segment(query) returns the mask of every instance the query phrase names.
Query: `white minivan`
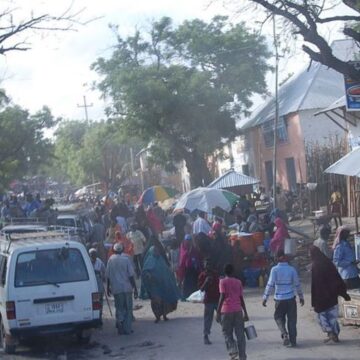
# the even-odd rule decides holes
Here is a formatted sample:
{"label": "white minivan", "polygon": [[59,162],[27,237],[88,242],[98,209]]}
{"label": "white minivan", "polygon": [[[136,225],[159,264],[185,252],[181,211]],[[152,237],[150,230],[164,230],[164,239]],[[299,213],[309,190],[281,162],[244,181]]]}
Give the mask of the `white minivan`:
{"label": "white minivan", "polygon": [[43,232],[42,233],[20,234],[0,237],[0,326],[1,344],[5,353],[13,353],[19,341],[32,337],[71,333],[76,334],[78,339],[84,342],[90,340],[90,329],[100,326],[100,317],[101,301],[96,279],[92,264],[83,244],[67,240],[60,232]]}

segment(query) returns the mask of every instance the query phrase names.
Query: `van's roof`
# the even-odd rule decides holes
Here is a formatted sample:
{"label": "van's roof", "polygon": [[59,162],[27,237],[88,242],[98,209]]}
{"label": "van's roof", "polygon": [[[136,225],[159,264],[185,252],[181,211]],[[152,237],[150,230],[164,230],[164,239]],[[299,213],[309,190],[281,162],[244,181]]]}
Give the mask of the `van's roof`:
{"label": "van's roof", "polygon": [[79,247],[80,243],[70,240],[68,235],[66,234],[54,231],[50,232],[23,233],[25,234],[12,234],[10,239],[5,236],[0,236],[0,253],[11,253],[15,250],[21,248],[34,247],[46,245],[56,245],[54,244],[64,245],[68,244],[69,245]]}
{"label": "van's roof", "polygon": [[45,231],[47,230],[47,226],[39,224],[18,224],[14,225],[5,225],[1,230],[2,233],[13,233],[36,232]]}

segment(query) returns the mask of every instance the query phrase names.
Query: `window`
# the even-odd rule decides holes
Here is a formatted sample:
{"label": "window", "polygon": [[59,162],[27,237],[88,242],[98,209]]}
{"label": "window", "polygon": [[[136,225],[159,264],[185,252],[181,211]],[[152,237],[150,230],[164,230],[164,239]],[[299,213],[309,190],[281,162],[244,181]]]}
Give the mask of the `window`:
{"label": "window", "polygon": [[244,151],[248,151],[250,149],[249,134],[244,134],[239,136],[239,145],[236,150],[238,154],[243,152]]}
{"label": "window", "polygon": [[[274,143],[274,120],[271,120],[266,122],[262,125],[262,129],[265,145],[267,147],[273,147]],[[277,126],[277,139],[278,143],[283,143],[288,141],[288,136],[286,124],[285,119],[285,117],[280,117]]]}
{"label": "window", "polygon": [[249,176],[250,172],[249,171],[249,165],[247,164],[243,165],[242,166],[242,173],[245,175]]}
{"label": "window", "polygon": [[0,286],[3,287],[6,283],[7,265],[7,257],[0,255]]}
{"label": "window", "polygon": [[81,253],[78,249],[70,249],[66,247],[55,249],[39,250],[22,253],[17,257],[15,276],[15,287],[39,286],[38,285],[67,283],[72,282],[87,281],[89,278],[88,272]]}

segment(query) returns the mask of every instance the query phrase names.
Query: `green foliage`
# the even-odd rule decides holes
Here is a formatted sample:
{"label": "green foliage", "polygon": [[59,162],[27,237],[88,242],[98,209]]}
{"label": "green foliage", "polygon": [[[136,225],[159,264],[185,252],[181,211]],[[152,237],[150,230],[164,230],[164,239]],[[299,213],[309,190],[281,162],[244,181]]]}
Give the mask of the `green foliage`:
{"label": "green foliage", "polygon": [[51,161],[52,157],[52,144],[50,140],[45,137],[45,131],[55,126],[59,120],[53,118],[49,109],[45,107],[40,111],[33,115],[18,106],[11,106],[7,104],[7,100],[4,96],[2,104],[3,108],[0,113],[0,186],[3,190],[13,178],[36,174],[39,168]]}
{"label": "green foliage", "polygon": [[52,174],[57,178],[64,179],[70,179],[74,184],[83,185],[100,181],[111,187],[120,183],[127,177],[131,175],[130,152],[130,147],[133,147],[134,153],[139,151],[140,147],[137,143],[130,139],[125,138],[116,125],[110,121],[90,122],[77,121],[76,120],[63,122],[56,133],[55,150],[56,161],[52,170]]}
{"label": "green foliage", "polygon": [[97,87],[113,102],[107,112],[129,136],[134,136],[151,145],[152,159],[172,170],[176,162],[185,159],[194,187],[210,181],[210,175],[205,158],[237,135],[234,118],[247,111],[251,105],[251,96],[255,93],[263,94],[266,90],[265,74],[268,69],[266,60],[269,55],[262,37],[250,32],[243,24],[231,25],[226,17],[215,17],[209,24],[200,20],[186,21],[175,29],[170,19],[165,17],[153,23],[149,33],[144,34],[137,31],[133,36],[123,40],[119,35],[116,49],[109,60],[99,58],[92,68],[104,77]]}

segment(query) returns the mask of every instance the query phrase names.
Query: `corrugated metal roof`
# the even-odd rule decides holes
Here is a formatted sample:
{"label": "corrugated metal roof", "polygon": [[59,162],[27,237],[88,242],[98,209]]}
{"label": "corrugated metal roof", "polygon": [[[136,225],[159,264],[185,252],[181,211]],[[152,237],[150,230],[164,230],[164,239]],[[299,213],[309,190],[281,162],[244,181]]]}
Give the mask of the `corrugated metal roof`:
{"label": "corrugated metal roof", "polygon": [[[327,107],[344,94],[344,82],[342,74],[319,63],[313,63],[310,68],[306,67],[297,74],[291,77],[279,90],[279,116],[284,116],[288,114],[302,110],[318,109]],[[257,110],[254,113],[247,122],[245,122],[241,128],[243,130],[258,126],[275,118],[275,100],[273,96]],[[354,54],[358,52],[355,42],[351,40],[338,40],[332,44],[333,53],[340,58],[347,61],[353,58]]]}
{"label": "corrugated metal roof", "polygon": [[223,189],[240,186],[257,184],[260,182],[259,180],[249,176],[239,173],[232,169],[231,169],[208,185],[209,188]]}

